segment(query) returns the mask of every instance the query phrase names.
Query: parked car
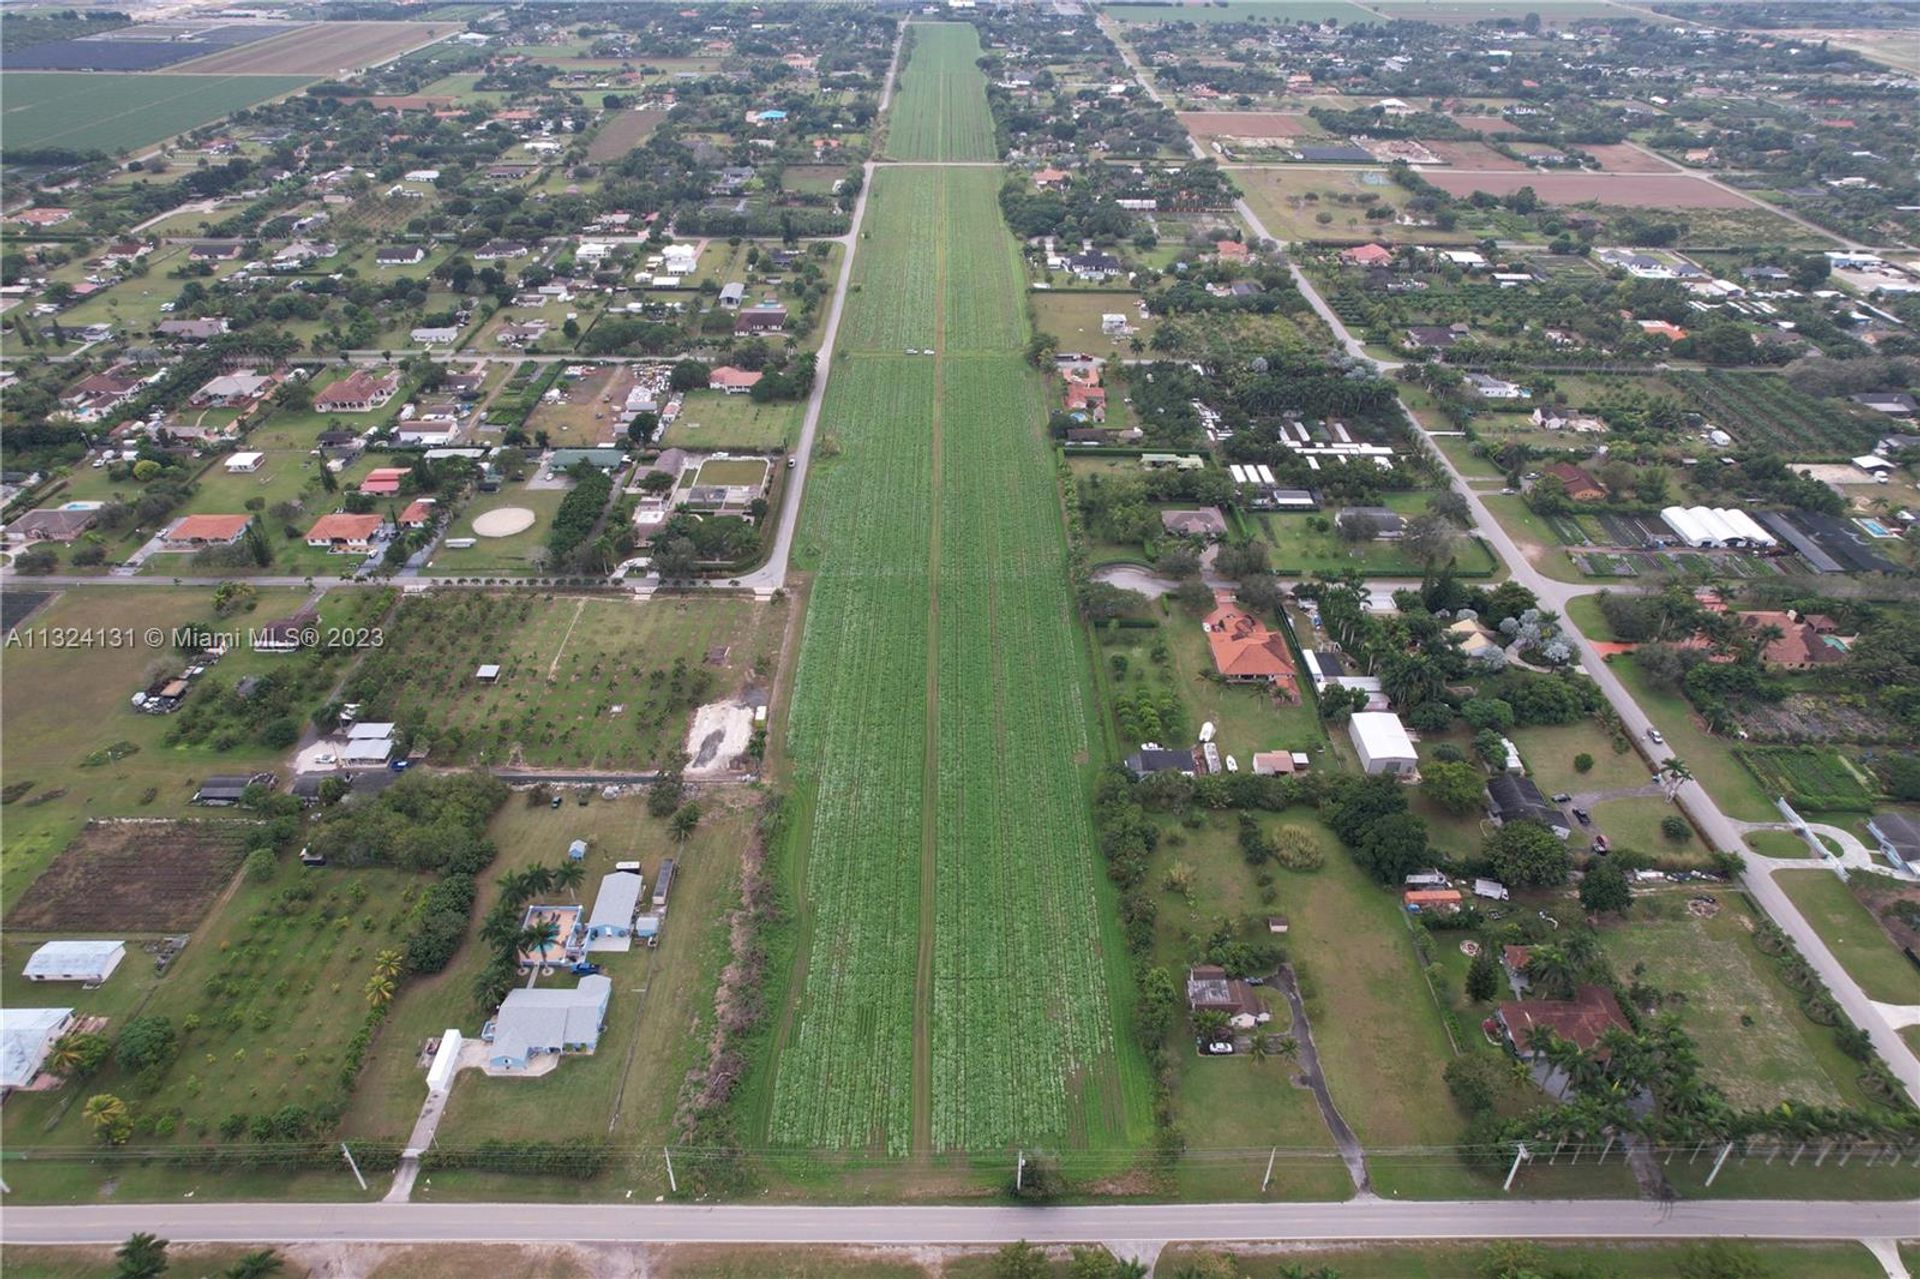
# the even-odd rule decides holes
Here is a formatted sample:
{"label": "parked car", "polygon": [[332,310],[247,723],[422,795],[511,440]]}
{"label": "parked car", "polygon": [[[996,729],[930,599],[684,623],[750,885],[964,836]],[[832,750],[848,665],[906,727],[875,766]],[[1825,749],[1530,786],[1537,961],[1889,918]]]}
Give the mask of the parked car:
{"label": "parked car", "polygon": [[1552,798],[1555,803],[1571,803],[1573,796],[1569,793],[1556,793]]}
{"label": "parked car", "polygon": [[1572,810],[1575,819],[1583,825],[1591,825],[1591,816],[1588,810],[1576,808]]}
{"label": "parked car", "polygon": [[1206,1043],[1204,1050],[1208,1055],[1233,1055],[1234,1047],[1231,1042],[1222,1041]]}
{"label": "parked car", "polygon": [[1648,727],[1646,735],[1649,741],[1655,744],[1664,744],[1664,738],[1660,731],[1654,728]]}

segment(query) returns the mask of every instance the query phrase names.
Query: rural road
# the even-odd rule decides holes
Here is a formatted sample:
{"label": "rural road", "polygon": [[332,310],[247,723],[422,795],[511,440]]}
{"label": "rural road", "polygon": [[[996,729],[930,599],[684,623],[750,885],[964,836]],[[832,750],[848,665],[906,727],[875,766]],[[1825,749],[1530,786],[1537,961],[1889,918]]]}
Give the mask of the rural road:
{"label": "rural road", "polygon": [[181,1203],[8,1208],[4,1219],[9,1245],[115,1243],[140,1230],[178,1242],[273,1244],[313,1242],[634,1242],[885,1245],[1127,1241],[1389,1241],[1453,1239],[1677,1239],[1711,1237],[1786,1240],[1885,1240],[1912,1236],[1920,1227],[1920,1202],[1705,1201],[1674,1204],[1608,1201],[1400,1202],[1365,1197],[1341,1202],[1282,1204],[1138,1204],[1036,1208],[1014,1207],[715,1206],[548,1203],[397,1204]]}
{"label": "rural road", "polygon": [[[1712,849],[1738,853],[1750,860],[1741,882],[1768,917],[1792,939],[1849,1017],[1869,1034],[1876,1050],[1911,1097],[1920,1102],[1920,1059],[1881,1010],[1864,992],[1775,881],[1771,865],[1752,858],[1734,824],[1697,780],[1689,779],[1677,790],[1676,801]],[[1595,592],[1591,586],[1556,581],[1540,573],[1447,454],[1429,441],[1429,450],[1448,477],[1453,489],[1466,499],[1477,529],[1507,566],[1513,579],[1534,592],[1542,608],[1559,614],[1561,632],[1574,647],[1581,665],[1602,691],[1650,765],[1657,767],[1671,752],[1648,741],[1647,732],[1656,727],[1566,612],[1572,599]],[[1373,358],[1333,312],[1307,275],[1290,260],[1288,265],[1296,287],[1348,354],[1385,374],[1399,365]],[[1281,245],[1243,199],[1234,207],[1256,236]],[[1156,102],[1162,101],[1127,44],[1116,39],[1124,59]],[[1426,433],[1402,400],[1401,409],[1415,433],[1424,439]],[[1204,155],[1196,141],[1195,155]]]}

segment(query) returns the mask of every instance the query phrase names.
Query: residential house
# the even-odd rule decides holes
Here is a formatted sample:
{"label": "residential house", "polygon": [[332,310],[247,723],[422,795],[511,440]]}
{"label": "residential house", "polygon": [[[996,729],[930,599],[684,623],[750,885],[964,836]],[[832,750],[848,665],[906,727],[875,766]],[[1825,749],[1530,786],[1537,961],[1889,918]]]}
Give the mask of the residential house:
{"label": "residential house", "polygon": [[48,509],[30,511],[15,520],[7,529],[10,538],[29,542],[50,541],[65,543],[73,541],[97,523],[97,511],[93,509]]}
{"label": "residential house", "polygon": [[1447,626],[1448,633],[1459,637],[1461,652],[1471,660],[1488,660],[1489,653],[1504,652],[1504,647],[1497,634],[1471,618],[1462,618]]}
{"label": "residential house", "polygon": [[1452,348],[1466,337],[1468,330],[1466,325],[1458,323],[1447,326],[1411,326],[1406,332],[1406,343],[1410,348],[1444,351]]}
{"label": "residential house", "polygon": [[1126,756],[1122,763],[1136,780],[1160,772],[1176,772],[1186,776],[1193,776],[1196,771],[1196,762],[1193,750],[1179,750],[1147,746]]}
{"label": "residential house", "polygon": [[1388,775],[1412,778],[1418,775],[1418,757],[1412,741],[1398,715],[1388,711],[1361,711],[1351,715],[1349,721],[1350,738],[1364,771],[1371,775]]}
{"label": "residential house", "polygon": [[375,257],[376,265],[383,268],[418,264],[426,258],[425,246],[415,244],[383,247],[376,250]]}
{"label": "residential house", "polygon": [[251,647],[256,652],[285,654],[295,652],[311,643],[317,642],[318,634],[317,626],[318,616],[317,611],[303,608],[291,616],[271,621],[253,633]]}
{"label": "residential house", "polygon": [[1530,393],[1524,386],[1487,374],[1470,372],[1464,375],[1464,381],[1480,398],[1490,400],[1517,400],[1530,398]]}
{"label": "residential house", "polygon": [[384,406],[393,398],[400,384],[400,373],[377,374],[367,369],[357,369],[350,375],[321,390],[314,398],[314,408],[320,412],[368,412]]}
{"label": "residential house", "polygon": [[125,942],[120,940],[52,940],[40,946],[30,958],[23,971],[23,977],[32,982],[58,981],[83,983],[90,986],[101,984],[108,979],[125,957]]}
{"label": "residential house", "polygon": [[1543,476],[1551,476],[1561,483],[1568,499],[1575,502],[1590,502],[1601,501],[1607,498],[1609,491],[1605,485],[1581,466],[1565,462],[1554,462],[1541,467]]}
{"label": "residential house", "polygon": [[223,316],[197,319],[170,319],[161,321],[156,327],[155,332],[159,337],[184,342],[202,342],[229,332],[230,322]]}
{"label": "residential house", "polygon": [[331,513],[319,518],[304,537],[308,546],[338,554],[364,554],[373,550],[380,533],[385,526],[384,518],[378,514]]}
{"label": "residential house", "polygon": [[380,467],[370,470],[360,483],[359,489],[363,493],[380,496],[390,496],[398,493],[402,482],[410,473],[411,467]]}
{"label": "residential house", "polygon": [[1868,393],[1848,396],[1849,400],[1864,407],[1890,416],[1907,417],[1920,413],[1920,403],[1914,396],[1903,393]]}
{"label": "residential house", "polygon": [[230,546],[241,540],[253,518],[246,514],[195,514],[183,517],[172,524],[163,535],[163,544],[167,550],[196,550],[214,546]]}
{"label": "residential house", "polygon": [[1384,506],[1347,507],[1336,515],[1336,523],[1343,525],[1364,520],[1370,526],[1373,540],[1394,540],[1404,536],[1406,521],[1401,515]]}
{"label": "residential house", "polygon": [[1033,176],[1034,187],[1042,191],[1050,191],[1063,189],[1071,182],[1071,175],[1066,171],[1051,167],[1047,167],[1036,171]]}
{"label": "residential house", "polygon": [[256,777],[248,775],[214,775],[206,778],[201,782],[191,800],[195,804],[213,807],[232,807],[240,802],[249,786],[255,784]]}
{"label": "residential house", "polygon": [[591,1054],[596,1050],[611,999],[612,980],[597,974],[584,977],[575,989],[514,989],[503,1001],[494,1019],[483,1029],[481,1038],[490,1045],[487,1060],[487,1072],[502,1074],[526,1073],[542,1058],[573,1054]]}
{"label": "residential house", "polygon": [[1638,327],[1648,336],[1662,338],[1671,342],[1683,340],[1689,335],[1686,329],[1665,320],[1639,320]]}
{"label": "residential house", "polygon": [[9,1007],[0,1009],[0,1097],[13,1089],[28,1086],[37,1077],[52,1046],[74,1026],[74,1010],[70,1008],[29,1008]]}
{"label": "residential house", "polygon": [[1104,280],[1122,274],[1122,265],[1118,258],[1108,253],[1097,251],[1089,251],[1067,257],[1066,262],[1067,269],[1077,278],[1085,280]]}
{"label": "residential house", "polygon": [[1852,638],[1837,635],[1837,623],[1824,615],[1797,615],[1791,612],[1753,611],[1735,614],[1736,620],[1743,630],[1756,632],[1769,628],[1779,631],[1777,636],[1769,638],[1762,654],[1763,664],[1777,669],[1802,670],[1842,663],[1849,657]]}
{"label": "residential house", "polygon": [[11,216],[8,220],[33,227],[44,229],[64,223],[75,215],[72,209],[58,207],[29,208]]}
{"label": "residential house", "polygon": [[431,498],[416,498],[398,515],[398,523],[401,528],[412,529],[427,527],[433,522],[436,502]]}
{"label": "residential house", "polygon": [[746,285],[740,282],[730,282],[721,288],[718,298],[718,304],[725,309],[738,309],[743,305]]}
{"label": "residential house", "polygon": [[1501,964],[1509,986],[1516,999],[1523,998],[1530,988],[1530,980],[1525,970],[1531,958],[1531,946],[1507,944],[1502,947]]}
{"label": "residential house", "polygon": [[1228,683],[1255,683],[1269,685],[1297,700],[1296,666],[1284,635],[1267,627],[1264,622],[1239,607],[1229,592],[1216,593],[1216,608],[1202,620],[1217,671]]}
{"label": "residential house", "polygon": [[221,262],[237,260],[244,252],[244,241],[211,241],[195,244],[188,250],[188,260],[195,263],[208,262]]}
{"label": "residential house", "polygon": [[1068,367],[1063,374],[1065,389],[1063,402],[1066,412],[1097,423],[1104,422],[1106,414],[1107,391],[1101,383],[1101,373],[1098,365]]}
{"label": "residential house", "polygon": [[1342,264],[1371,268],[1385,266],[1393,262],[1394,254],[1392,250],[1379,244],[1367,244],[1344,250],[1339,254]]}
{"label": "residential house", "polygon": [[107,370],[84,378],[62,391],[59,401],[67,416],[81,422],[95,421],[135,398],[146,382],[124,365],[117,365]]}
{"label": "residential house", "polygon": [[1523,820],[1538,822],[1563,840],[1570,837],[1571,829],[1566,816],[1559,807],[1549,802],[1533,780],[1523,774],[1504,772],[1489,779],[1486,788],[1489,816],[1497,826]]}
{"label": "residential house", "polygon": [[256,473],[264,466],[266,453],[258,451],[233,453],[225,460],[224,469],[230,474]]}
{"label": "residential house", "polygon": [[1550,431],[1571,431],[1579,433],[1604,433],[1609,429],[1605,420],[1595,415],[1570,411],[1554,407],[1535,408],[1528,418],[1532,425]]}
{"label": "residential house", "polygon": [[784,305],[772,302],[767,302],[741,309],[736,318],[734,329],[736,334],[762,334],[783,332],[788,318],[788,311]]}
{"label": "residential house", "polygon": [[1193,537],[1208,540],[1219,540],[1227,535],[1228,527],[1223,514],[1216,506],[1187,510],[1166,510],[1161,512],[1161,522],[1165,531],[1177,537]]}
{"label": "residential house", "polygon": [[278,380],[273,374],[263,374],[248,369],[215,376],[193,393],[189,401],[192,407],[240,408],[252,404],[276,385]]}
{"label": "residential house", "polygon": [[528,254],[530,250],[527,245],[515,241],[501,240],[494,240],[483,245],[473,251],[472,256],[475,261],[488,262],[514,259]]}
{"label": "residential house", "polygon": [[412,328],[409,335],[412,343],[421,346],[452,345],[458,342],[462,328],[455,326],[425,326]]}
{"label": "residential house", "polygon": [[1231,1023],[1242,1017],[1248,1020],[1239,1028],[1248,1029],[1269,1016],[1253,989],[1245,980],[1229,977],[1224,969],[1215,965],[1190,966],[1186,981],[1186,991],[1190,1012],[1218,1012],[1227,1015]]}
{"label": "residential house", "polygon": [[1609,1031],[1633,1032],[1611,989],[1598,985],[1580,986],[1572,1000],[1519,999],[1498,1004],[1494,1018],[1510,1049],[1528,1065],[1537,1083],[1554,1098],[1564,1100],[1573,1092],[1566,1072],[1548,1059],[1547,1045],[1555,1039],[1568,1042],[1587,1052],[1605,1053],[1602,1042]]}
{"label": "residential house", "polygon": [[708,387],[729,395],[747,393],[762,379],[763,373],[759,371],[750,371],[728,366],[721,366],[710,370]]}

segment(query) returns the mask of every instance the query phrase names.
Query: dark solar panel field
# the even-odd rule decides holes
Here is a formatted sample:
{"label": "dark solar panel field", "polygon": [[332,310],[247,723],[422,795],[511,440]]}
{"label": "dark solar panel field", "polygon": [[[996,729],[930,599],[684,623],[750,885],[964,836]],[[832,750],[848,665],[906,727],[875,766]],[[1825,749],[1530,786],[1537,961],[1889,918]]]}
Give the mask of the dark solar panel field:
{"label": "dark solar panel field", "polygon": [[200,27],[155,24],[137,25],[79,39],[50,41],[8,55],[7,66],[12,70],[131,71],[153,70],[296,30],[296,25],[283,24],[246,24]]}

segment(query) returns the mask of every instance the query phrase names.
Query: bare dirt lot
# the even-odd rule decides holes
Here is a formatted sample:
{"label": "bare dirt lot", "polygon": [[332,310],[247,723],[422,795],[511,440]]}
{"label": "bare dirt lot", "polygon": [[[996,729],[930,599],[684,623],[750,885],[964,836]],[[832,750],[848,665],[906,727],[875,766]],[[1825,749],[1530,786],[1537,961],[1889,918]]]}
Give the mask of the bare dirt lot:
{"label": "bare dirt lot", "polygon": [[1580,149],[1598,160],[1603,170],[1612,173],[1672,174],[1676,171],[1672,164],[1630,143],[1582,144]]}
{"label": "bare dirt lot", "polygon": [[1232,137],[1243,138],[1292,137],[1319,135],[1322,131],[1311,117],[1304,114],[1273,112],[1187,112],[1178,114],[1179,120],[1203,145],[1214,138]]}
{"label": "bare dirt lot", "polygon": [[210,55],[170,69],[176,72],[214,75],[277,74],[331,75],[385,60],[463,28],[459,22],[332,22],[303,27],[297,32]]}
{"label": "bare dirt lot", "polygon": [[1590,201],[1635,208],[1751,208],[1743,196],[1689,175],[1556,173],[1466,174],[1437,170],[1427,174],[1431,182],[1457,196],[1467,196],[1478,190],[1503,196],[1530,185],[1542,201],[1557,205],[1574,205]]}
{"label": "bare dirt lot", "polygon": [[1519,131],[1519,124],[1502,116],[1455,114],[1450,117],[1465,127],[1486,134],[1501,134]]}
{"label": "bare dirt lot", "polygon": [[133,933],[189,930],[197,924],[238,868],[246,825],[239,822],[143,821],[90,822],[19,899],[6,922],[11,930],[120,930]]}
{"label": "bare dirt lot", "polygon": [[1495,150],[1485,143],[1477,142],[1428,140],[1423,144],[1448,164],[1460,169],[1478,170],[1520,171],[1527,167],[1523,162],[1515,160]]}

